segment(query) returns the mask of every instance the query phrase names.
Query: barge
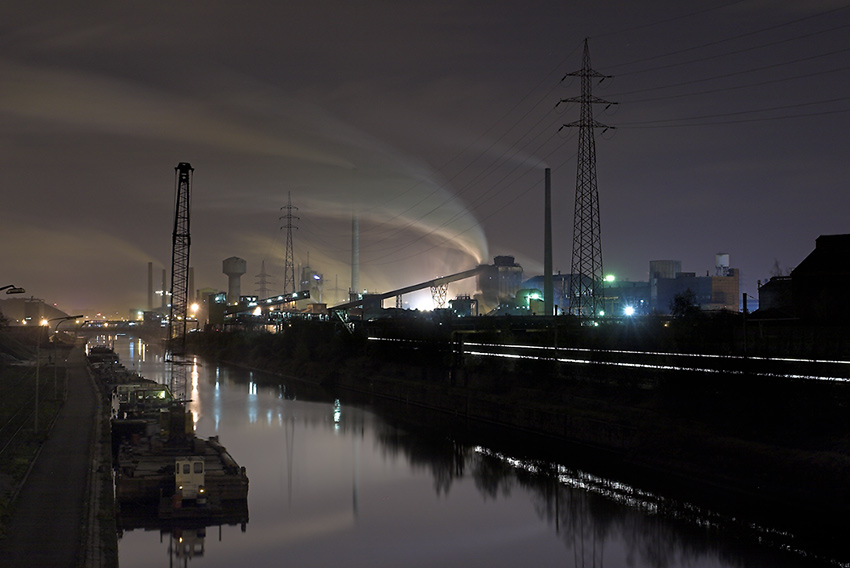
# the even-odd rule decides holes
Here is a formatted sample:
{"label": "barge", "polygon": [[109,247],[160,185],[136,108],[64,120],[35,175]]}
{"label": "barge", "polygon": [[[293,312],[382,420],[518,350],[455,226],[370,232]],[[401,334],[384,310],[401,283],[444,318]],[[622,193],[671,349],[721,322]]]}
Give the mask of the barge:
{"label": "barge", "polygon": [[94,373],[112,395],[111,428],[115,504],[119,512],[156,516],[160,519],[180,521],[191,519],[205,525],[208,520],[239,519],[240,523],[247,522],[247,495],[249,482],[245,468],[237,463],[216,436],[205,439],[195,436],[191,413],[187,412],[186,401],[175,399],[167,386],[145,379],[134,373],[125,373],[111,350],[103,349],[88,360],[99,371]]}
{"label": "barge", "polygon": [[[249,482],[244,466],[240,467],[215,436],[205,440],[194,436],[185,444],[164,444],[156,437],[143,438],[134,434],[130,441],[120,444],[115,467],[115,488],[116,502],[119,507],[157,506],[162,516],[179,516],[178,509],[185,509],[184,503],[209,513],[225,507],[229,502],[246,502]],[[178,475],[178,466],[186,466],[202,474],[201,493],[195,486],[191,492]]]}

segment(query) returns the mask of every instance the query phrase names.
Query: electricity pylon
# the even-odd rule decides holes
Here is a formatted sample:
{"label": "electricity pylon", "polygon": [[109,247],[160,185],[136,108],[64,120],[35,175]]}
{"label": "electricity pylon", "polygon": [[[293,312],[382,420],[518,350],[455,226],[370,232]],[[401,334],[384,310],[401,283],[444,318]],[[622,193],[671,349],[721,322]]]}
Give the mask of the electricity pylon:
{"label": "electricity pylon", "polygon": [[279,209],[287,212],[278,219],[285,222],[280,229],[286,229],[286,243],[284,269],[283,294],[293,293],[297,291],[295,281],[294,251],[293,249],[292,228],[299,228],[293,224],[293,220],[298,220],[299,218],[293,214],[293,210],[299,210],[291,204],[291,193],[288,193],[288,201],[286,206]]}
{"label": "electricity pylon", "polygon": [[271,291],[269,287],[272,282],[268,279],[271,275],[266,272],[265,267],[265,261],[261,260],[261,271],[259,275],[254,276],[259,279],[256,283],[258,296],[262,299],[267,298],[271,295]]}
{"label": "electricity pylon", "polygon": [[579,102],[581,111],[579,120],[561,127],[579,127],[579,143],[577,161],[577,171],[569,302],[569,313],[584,318],[596,318],[603,309],[603,278],[599,202],[596,171],[596,154],[594,134],[594,128],[610,128],[593,119],[593,104],[614,104],[592,95],[592,79],[597,78],[603,80],[610,77],[591,69],[588,42],[585,38],[582,70],[564,75],[581,77],[581,96],[564,99],[560,102]]}

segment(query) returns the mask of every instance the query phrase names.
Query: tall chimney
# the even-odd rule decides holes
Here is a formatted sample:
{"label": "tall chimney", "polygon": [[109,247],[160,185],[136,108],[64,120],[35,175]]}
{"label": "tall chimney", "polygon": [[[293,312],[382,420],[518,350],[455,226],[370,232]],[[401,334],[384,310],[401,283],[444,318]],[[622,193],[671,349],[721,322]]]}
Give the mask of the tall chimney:
{"label": "tall chimney", "polygon": [[351,265],[351,282],[350,299],[355,300],[359,298],[360,292],[359,269],[359,216],[355,213],[352,218],[352,242]]}
{"label": "tall chimney", "polygon": [[147,310],[152,312],[153,308],[153,297],[154,293],[153,286],[153,263],[149,261],[148,266],[148,289]]}
{"label": "tall chimney", "polygon": [[551,197],[551,172],[550,168],[545,168],[545,185],[544,240],[544,310],[546,315],[550,316],[554,314],[552,243]]}
{"label": "tall chimney", "polygon": [[195,302],[196,294],[195,294],[194,271],[194,267],[189,267],[188,278],[188,284],[187,305],[191,306],[190,305]]}
{"label": "tall chimney", "polygon": [[166,281],[166,269],[162,269],[162,298],[161,307],[164,308],[168,307],[168,293]]}

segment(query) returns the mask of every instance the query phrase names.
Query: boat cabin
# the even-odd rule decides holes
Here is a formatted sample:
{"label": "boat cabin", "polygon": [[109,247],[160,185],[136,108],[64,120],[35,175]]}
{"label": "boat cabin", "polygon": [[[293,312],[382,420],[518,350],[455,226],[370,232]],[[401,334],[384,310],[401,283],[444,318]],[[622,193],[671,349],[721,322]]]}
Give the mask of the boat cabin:
{"label": "boat cabin", "polygon": [[203,499],[205,496],[205,468],[204,457],[200,456],[189,456],[175,459],[175,490],[181,494],[183,499]]}

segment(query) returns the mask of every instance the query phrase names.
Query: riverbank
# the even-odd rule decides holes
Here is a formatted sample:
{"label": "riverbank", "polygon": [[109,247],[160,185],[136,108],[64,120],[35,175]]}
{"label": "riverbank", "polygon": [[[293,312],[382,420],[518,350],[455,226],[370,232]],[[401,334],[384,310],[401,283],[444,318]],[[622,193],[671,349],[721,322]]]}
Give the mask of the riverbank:
{"label": "riverbank", "polygon": [[[111,498],[112,494],[108,443],[104,448],[103,424],[108,418],[100,393],[89,372],[82,349],[78,347],[63,353],[60,366],[64,372],[56,377],[57,390],[65,394],[59,400],[63,403],[51,424],[42,423],[39,431],[41,437],[37,452],[28,459],[26,475],[19,479],[15,497],[10,503],[4,537],[0,542],[0,563],[4,566],[77,566],[107,568],[117,565],[117,547]],[[23,394],[17,401],[20,405],[27,399]],[[53,389],[53,376],[46,383]]]}
{"label": "riverbank", "polygon": [[622,355],[617,368],[541,361],[521,361],[466,357],[458,364],[457,354],[438,342],[410,344],[394,341],[371,341],[337,334],[324,341],[307,341],[329,332],[314,330],[299,337],[256,336],[220,334],[196,345],[206,356],[299,378],[372,401],[386,401],[403,408],[420,410],[483,432],[498,430],[503,438],[513,438],[516,446],[533,445],[553,455],[584,454],[601,467],[625,470],[636,481],[697,495],[707,503],[743,506],[755,513],[777,512],[791,524],[816,532],[821,523],[830,535],[839,531],[833,519],[850,505],[850,494],[845,473],[850,465],[850,425],[846,410],[847,384],[840,381],[814,381],[776,377],[774,363],[755,364],[746,360],[747,369],[705,373],[690,371],[629,368],[624,365],[637,356]]}

